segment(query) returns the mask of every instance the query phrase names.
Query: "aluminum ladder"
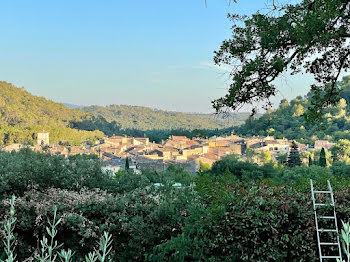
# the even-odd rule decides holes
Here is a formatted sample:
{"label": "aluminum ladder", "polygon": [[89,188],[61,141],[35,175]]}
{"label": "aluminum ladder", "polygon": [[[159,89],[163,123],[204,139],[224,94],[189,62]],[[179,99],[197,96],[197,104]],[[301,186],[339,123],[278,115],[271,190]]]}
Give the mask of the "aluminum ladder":
{"label": "aluminum ladder", "polygon": [[[332,188],[329,180],[327,180],[328,190],[324,191],[320,191],[314,190],[313,182],[311,178],[310,180],[311,190],[313,206],[315,218],[315,222],[317,237],[320,262],[323,262],[323,260],[329,261],[330,259],[334,259],[334,261],[339,258],[342,262],[341,248],[339,236],[338,232],[338,228],[336,216],[334,199],[333,194]],[[328,216],[322,215],[319,216],[317,213],[317,207],[323,206],[327,206],[329,204],[323,203],[316,203],[315,194],[321,194],[330,195],[330,199],[331,201],[329,205],[332,207],[333,211],[333,215]],[[321,242],[321,238],[320,233],[327,232],[336,233],[336,242]],[[329,246],[337,246],[338,255],[323,255],[322,248]],[[335,227],[326,229],[323,228],[319,229],[319,220],[334,221]]]}

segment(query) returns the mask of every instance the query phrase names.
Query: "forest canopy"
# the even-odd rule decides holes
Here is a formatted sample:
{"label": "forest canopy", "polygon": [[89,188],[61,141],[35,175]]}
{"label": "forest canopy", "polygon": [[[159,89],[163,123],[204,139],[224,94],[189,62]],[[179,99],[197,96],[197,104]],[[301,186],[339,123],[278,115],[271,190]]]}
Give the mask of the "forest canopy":
{"label": "forest canopy", "polygon": [[309,92],[307,96],[303,97],[299,96],[289,101],[283,99],[280,103],[279,107],[275,110],[268,110],[267,113],[258,119],[251,117],[247,120],[245,124],[236,128],[236,133],[248,136],[258,135],[265,136],[270,135],[279,138],[295,139],[302,143],[313,144],[316,139],[324,139],[335,142],[341,139],[350,139],[350,76],[345,76],[341,81],[337,83],[337,87],[340,91],[339,95],[340,99],[337,104],[324,110],[323,120],[316,123],[311,123],[307,122],[303,115],[312,102],[312,92]]}
{"label": "forest canopy", "polygon": [[42,97],[34,96],[28,92],[23,88],[18,88],[11,84],[6,82],[0,81],[0,146],[15,143],[19,143],[31,145],[35,144],[37,133],[43,130],[50,132],[50,142],[57,143],[61,141],[73,145],[78,145],[87,140],[94,141],[101,138],[105,135],[111,136],[114,134],[118,135],[139,136],[148,136],[152,140],[159,142],[163,139],[167,139],[171,135],[201,136],[205,137],[228,131],[227,129],[235,125],[243,123],[242,119],[246,118],[246,114],[239,114],[229,119],[222,119],[213,115],[199,114],[189,114],[159,110],[144,107],[111,105],[106,107],[98,106],[85,107],[84,110],[69,108],[63,104],[53,102]]}

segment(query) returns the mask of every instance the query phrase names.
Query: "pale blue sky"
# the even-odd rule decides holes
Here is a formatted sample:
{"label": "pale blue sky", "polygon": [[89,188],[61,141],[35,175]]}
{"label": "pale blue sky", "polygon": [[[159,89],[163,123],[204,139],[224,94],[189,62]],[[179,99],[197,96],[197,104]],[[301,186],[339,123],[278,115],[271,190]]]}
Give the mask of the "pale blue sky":
{"label": "pale blue sky", "polygon": [[[76,0],[44,1],[2,0],[0,6],[1,10],[0,21],[0,79],[24,87],[33,94],[42,96],[56,101],[84,105],[98,104],[102,105],[115,104],[123,104],[140,105],[163,109],[190,112],[212,112],[210,101],[225,94],[228,77],[225,72],[212,66],[213,51],[219,48],[221,41],[230,36],[231,23],[227,18],[227,12],[249,14],[265,7],[268,0],[241,0],[236,4],[228,5],[227,0],[208,0],[208,8],[204,4],[204,0],[162,0],[136,1],[126,0],[102,1]],[[295,97],[299,93],[306,94],[309,78],[300,76],[290,79],[287,75],[288,85],[284,82],[280,83],[283,96],[287,98]]]}

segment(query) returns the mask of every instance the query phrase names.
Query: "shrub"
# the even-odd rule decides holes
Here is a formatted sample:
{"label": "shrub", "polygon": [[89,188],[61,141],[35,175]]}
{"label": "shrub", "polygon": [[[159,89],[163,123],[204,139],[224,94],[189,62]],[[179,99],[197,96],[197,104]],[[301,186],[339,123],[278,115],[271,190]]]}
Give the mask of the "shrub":
{"label": "shrub", "polygon": [[[65,250],[60,250],[62,244],[58,244],[55,238],[57,234],[57,226],[61,223],[62,219],[57,217],[57,207],[54,205],[53,212],[53,221],[48,220],[49,227],[46,227],[46,231],[50,238],[49,240],[45,235],[40,242],[41,248],[34,251],[34,256],[29,259],[42,262],[56,262],[60,257],[60,261],[71,262],[73,258],[74,254],[71,249]],[[5,260],[0,259],[0,262],[13,262],[16,260],[15,247],[15,237],[14,232],[16,220],[15,213],[15,197],[13,196],[10,201],[10,208],[9,215],[6,219],[4,225],[5,236],[4,242]],[[105,231],[99,242],[98,248],[86,255],[85,258],[86,262],[93,262],[97,261],[102,262],[109,261],[108,258],[112,250],[111,243],[111,236]]]}

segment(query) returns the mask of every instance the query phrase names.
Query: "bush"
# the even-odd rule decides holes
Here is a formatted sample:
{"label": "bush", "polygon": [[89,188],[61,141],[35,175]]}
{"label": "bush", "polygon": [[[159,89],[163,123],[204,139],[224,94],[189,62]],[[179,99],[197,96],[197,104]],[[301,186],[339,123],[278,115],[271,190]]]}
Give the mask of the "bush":
{"label": "bush", "polygon": [[[318,261],[316,251],[316,238],[310,193],[309,179],[313,179],[316,187],[326,188],[326,181],[330,180],[335,193],[338,220],[347,220],[350,214],[349,166],[337,162],[330,168],[323,168],[318,166],[275,169],[271,164],[261,166],[240,161],[231,155],[214,164],[211,170],[200,172],[197,176],[193,176],[174,166],[165,171],[143,170],[142,174],[124,172],[114,176],[108,176],[101,171],[101,164],[98,159],[90,156],[76,156],[66,160],[60,157],[23,150],[17,153],[0,153],[0,195],[3,200],[0,204],[0,220],[4,221],[6,212],[9,206],[8,198],[10,194],[16,193],[17,219],[15,233],[17,244],[18,260],[23,261],[31,256],[38,245],[37,239],[46,234],[45,229],[47,219],[53,220],[51,209],[55,206],[62,219],[59,230],[55,238],[65,249],[70,248],[74,254],[75,261],[82,261],[87,252],[94,249],[96,242],[104,231],[110,232],[114,245],[111,261],[234,261]],[[181,183],[182,188],[173,188],[174,183]],[[4,244],[0,242],[0,249],[4,249]],[[158,182],[161,186],[155,187]]]}
{"label": "bush", "polygon": [[273,167],[271,163],[260,166],[258,164],[247,162],[240,161],[235,155],[230,155],[223,158],[222,160],[215,162],[210,172],[213,175],[219,176],[224,174],[229,173],[236,177],[240,180],[250,181],[251,180],[256,180],[266,178],[271,178],[277,175],[277,171]]}
{"label": "bush", "polygon": [[[314,220],[310,195],[296,190],[289,186],[279,187],[271,187],[263,183],[257,183],[253,185],[245,186],[232,180],[227,183],[223,181],[218,183],[217,177],[203,176],[197,180],[197,189],[208,204],[208,208],[204,206],[200,207],[187,218],[182,234],[160,245],[156,250],[161,258],[172,261],[195,261],[197,256],[202,255],[208,261],[230,261],[234,258],[238,261],[317,261],[317,249],[314,231]],[[213,198],[213,192],[219,192],[219,198]],[[213,190],[208,190],[212,184]]]}

